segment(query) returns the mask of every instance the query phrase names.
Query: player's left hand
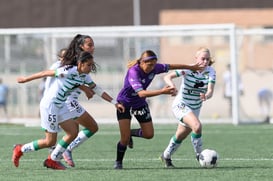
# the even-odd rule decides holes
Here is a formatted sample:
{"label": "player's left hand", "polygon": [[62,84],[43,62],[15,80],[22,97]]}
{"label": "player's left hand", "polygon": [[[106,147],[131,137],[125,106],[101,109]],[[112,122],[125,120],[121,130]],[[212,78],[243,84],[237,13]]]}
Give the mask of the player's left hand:
{"label": "player's left hand", "polygon": [[26,82],[26,78],[24,77],[18,77],[17,80],[18,83],[25,83]]}
{"label": "player's left hand", "polygon": [[195,64],[191,65],[191,68],[189,68],[193,71],[201,70],[205,68],[205,66],[202,62],[198,62]]}
{"label": "player's left hand", "polygon": [[205,94],[204,93],[200,93],[200,98],[202,101],[206,101],[207,99]]}
{"label": "player's left hand", "polygon": [[124,113],[125,112],[125,108],[122,104],[119,103],[115,104],[115,105],[117,109],[120,113]]}

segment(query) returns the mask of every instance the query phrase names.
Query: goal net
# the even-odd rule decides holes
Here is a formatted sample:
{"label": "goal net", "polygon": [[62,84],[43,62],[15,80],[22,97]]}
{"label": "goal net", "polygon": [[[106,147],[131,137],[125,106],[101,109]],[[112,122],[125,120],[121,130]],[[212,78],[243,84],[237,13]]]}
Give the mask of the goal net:
{"label": "goal net", "polygon": [[[216,63],[213,65],[217,73],[217,81],[213,98],[206,102],[205,101],[199,119],[209,122],[238,124],[243,123],[257,123],[262,122],[264,115],[257,97],[258,91],[262,88],[272,89],[272,70],[273,62],[271,58],[273,42],[273,29],[239,29],[233,24],[209,24],[207,25],[183,25],[161,26],[130,26],[108,27],[90,27],[15,29],[0,29],[0,57],[2,65],[0,69],[1,77],[4,77],[4,81],[10,88],[8,109],[11,117],[38,117],[39,94],[38,90],[40,81],[34,81],[30,83],[17,85],[15,78],[19,75],[30,74],[48,68],[57,58],[57,54],[60,49],[66,47],[77,33],[90,35],[94,39],[95,45],[95,60],[99,66],[98,74],[91,75],[96,83],[105,89],[111,96],[116,97],[123,84],[123,79],[127,69],[126,65],[128,61],[139,57],[144,50],[150,49],[157,53],[160,63],[180,63],[187,64],[194,63],[194,55],[199,47],[208,47]],[[155,124],[159,119],[164,122],[175,121],[170,108],[173,98],[165,95],[148,98],[152,114],[155,119]],[[112,105],[95,96],[90,102],[83,95],[80,101],[87,110],[91,110],[95,116],[115,121],[115,111]],[[231,105],[224,95],[224,76],[228,63],[230,66],[231,76]],[[148,89],[159,88],[162,84],[162,75],[158,75]],[[242,84],[244,94],[240,94],[240,83]],[[180,81],[176,81],[179,87]]]}

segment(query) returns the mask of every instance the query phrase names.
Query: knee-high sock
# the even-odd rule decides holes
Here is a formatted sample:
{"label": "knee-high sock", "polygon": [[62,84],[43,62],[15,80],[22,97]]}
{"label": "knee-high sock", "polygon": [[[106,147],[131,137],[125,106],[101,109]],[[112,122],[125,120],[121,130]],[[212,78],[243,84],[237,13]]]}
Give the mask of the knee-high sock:
{"label": "knee-high sock", "polygon": [[64,140],[61,139],[58,143],[55,148],[52,152],[50,156],[52,160],[59,161],[62,157],[63,152],[65,151],[68,146],[68,142],[67,144]]}
{"label": "knee-high sock", "polygon": [[200,154],[202,150],[202,140],[201,136],[203,135],[199,134],[192,133],[191,136],[191,140],[193,147],[194,150],[196,154]]}
{"label": "knee-high sock", "polygon": [[21,149],[22,152],[24,153],[33,151],[37,151],[37,150],[41,149],[38,144],[38,140],[34,140],[36,141],[33,141],[29,143],[24,144]]}
{"label": "knee-high sock", "polygon": [[176,139],[176,138],[175,134],[170,140],[168,145],[164,151],[163,154],[164,158],[171,158],[171,157],[174,153],[180,146],[182,142],[182,141]]}
{"label": "knee-high sock", "polygon": [[119,143],[121,142],[118,142],[117,145],[117,154],[116,161],[118,161],[122,162],[127,148],[127,145],[123,145]]}
{"label": "knee-high sock", "polygon": [[85,128],[83,130],[79,132],[77,137],[71,142],[67,148],[67,149],[71,151],[75,148],[77,147],[84,142],[94,134],[89,130]]}

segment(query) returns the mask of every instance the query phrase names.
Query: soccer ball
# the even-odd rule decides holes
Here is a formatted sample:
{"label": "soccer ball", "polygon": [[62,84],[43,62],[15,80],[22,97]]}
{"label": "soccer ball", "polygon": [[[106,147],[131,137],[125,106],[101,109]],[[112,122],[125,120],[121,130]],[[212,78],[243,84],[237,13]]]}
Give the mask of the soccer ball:
{"label": "soccer ball", "polygon": [[206,149],[202,151],[199,156],[199,162],[201,166],[201,167],[208,168],[213,168],[217,166],[219,156],[217,152],[214,150],[210,149]]}

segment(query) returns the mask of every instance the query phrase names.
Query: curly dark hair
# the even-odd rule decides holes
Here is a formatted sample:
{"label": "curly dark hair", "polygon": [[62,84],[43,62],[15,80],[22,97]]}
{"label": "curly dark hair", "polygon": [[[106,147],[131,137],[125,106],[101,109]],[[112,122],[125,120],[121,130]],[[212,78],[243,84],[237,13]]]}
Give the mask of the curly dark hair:
{"label": "curly dark hair", "polygon": [[64,53],[63,59],[62,66],[65,65],[77,65],[77,58],[82,51],[81,44],[82,46],[87,38],[92,38],[88,35],[85,35],[77,34],[73,39],[66,50],[65,55]]}

